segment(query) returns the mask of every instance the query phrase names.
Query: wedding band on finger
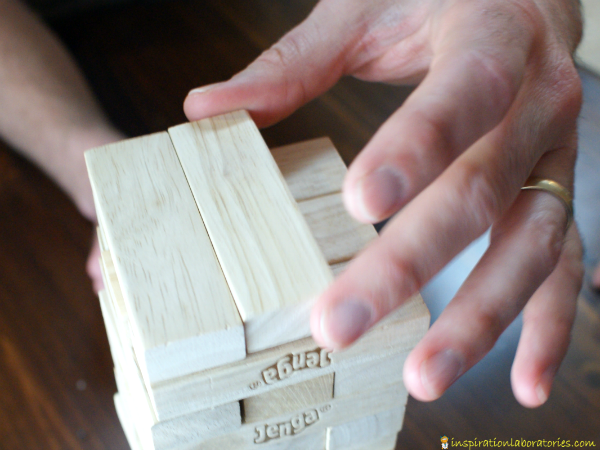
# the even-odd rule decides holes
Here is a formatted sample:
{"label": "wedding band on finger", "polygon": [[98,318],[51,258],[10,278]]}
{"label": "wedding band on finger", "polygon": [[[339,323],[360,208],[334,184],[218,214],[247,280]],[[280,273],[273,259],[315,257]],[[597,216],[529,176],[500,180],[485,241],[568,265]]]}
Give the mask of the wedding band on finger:
{"label": "wedding band on finger", "polygon": [[567,216],[567,224],[565,229],[568,229],[573,221],[574,212],[573,205],[573,197],[569,190],[553,180],[535,177],[529,177],[521,189],[522,190],[538,190],[547,192],[559,199],[565,208]]}

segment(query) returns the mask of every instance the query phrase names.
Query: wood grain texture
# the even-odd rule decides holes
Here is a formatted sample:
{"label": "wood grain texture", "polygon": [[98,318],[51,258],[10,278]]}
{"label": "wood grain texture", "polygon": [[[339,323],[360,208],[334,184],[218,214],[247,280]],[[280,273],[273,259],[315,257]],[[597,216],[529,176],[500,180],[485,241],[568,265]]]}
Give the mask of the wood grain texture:
{"label": "wood grain texture", "polygon": [[297,202],[332,193],[340,192],[347,169],[338,152],[329,138],[320,138],[271,149],[271,153],[285,180],[291,193]]}
{"label": "wood grain texture", "polygon": [[[399,404],[405,404],[408,394],[404,387],[399,385],[386,389],[362,394],[356,397],[341,399],[334,399],[324,403],[313,405],[312,407],[251,424],[245,424],[236,432],[206,441],[202,445],[201,450],[243,449],[250,448],[268,448],[272,445],[282,445],[275,448],[288,448],[284,445],[291,445],[295,439],[305,433],[317,433],[331,427],[394,408]],[[271,439],[267,434],[271,428]],[[322,449],[326,446],[324,441]],[[262,442],[263,438],[268,438]]]}
{"label": "wood grain texture", "polygon": [[114,263],[134,334],[134,345],[139,362],[151,383],[183,375],[243,358],[245,354],[243,327],[180,165],[167,133],[159,133],[154,135],[125,141],[86,152],[86,158],[98,213]]}
{"label": "wood grain texture", "polygon": [[[250,355],[242,362],[237,362],[177,379],[154,385],[149,393],[156,408],[157,417],[162,420],[206,408],[263,394],[271,390],[301,382],[331,373],[336,369],[350,374],[354,367],[364,367],[367,371],[369,363],[391,355],[401,353],[403,359],[408,351],[414,347],[429,326],[429,314],[420,296],[416,297],[384,319],[349,348],[322,356],[319,351],[311,357],[315,362],[312,367],[280,376],[286,370],[278,370],[274,382],[269,383],[270,379],[264,375],[266,370],[291,363],[293,355],[312,353],[317,347],[315,342],[310,338]],[[356,388],[357,384],[351,383],[346,389],[342,378],[341,390],[349,392]],[[362,390],[370,388],[363,383]]]}
{"label": "wood grain texture", "polygon": [[325,403],[333,398],[334,386],[334,373],[330,373],[319,377],[299,383],[292,384],[290,386],[272,390],[260,395],[254,396],[241,401],[244,423],[251,423],[263,421],[267,421],[271,418],[287,414],[297,410],[305,409],[317,404]]}
{"label": "wood grain texture", "polygon": [[[136,413],[133,419],[136,425],[136,432],[143,448],[152,448],[152,433],[139,433],[143,429],[150,429],[157,422],[140,373],[134,362],[132,348],[122,342],[127,342],[125,338],[121,333],[118,326],[114,304],[107,291],[99,291],[100,304],[113,359],[115,380],[123,402],[136,405]],[[139,378],[134,382],[134,377]]]}
{"label": "wood grain texture", "polygon": [[[381,412],[339,425],[328,428],[326,450],[352,450],[375,449],[384,445],[383,449],[390,450],[394,448],[396,440],[396,436],[402,425],[405,410],[405,406],[403,405],[390,410]],[[392,445],[388,444],[393,441]]]}
{"label": "wood grain texture", "polygon": [[144,449],[165,450],[175,450],[187,445],[197,444],[207,439],[237,430],[241,425],[241,414],[239,402],[227,403],[214,408],[198,411],[168,420],[159,421],[154,413],[154,409],[138,367],[135,363],[131,347],[122,344],[125,340],[117,328],[114,306],[108,296],[106,291],[100,291],[100,300],[110,345],[115,364],[115,377],[122,402],[129,405],[129,410],[134,412],[133,416],[137,437]]}
{"label": "wood grain texture", "polygon": [[240,111],[171,128],[169,132],[220,263],[244,323],[248,352],[255,352],[310,335],[309,323],[310,301],[333,280],[331,272],[295,203],[280,172],[258,130],[246,112]]}
{"label": "wood grain texture", "polygon": [[299,207],[311,231],[329,264],[335,264],[349,260],[366,246],[370,242],[377,237],[377,233],[373,225],[361,223],[353,219],[346,210],[340,193],[334,193],[300,202]]}

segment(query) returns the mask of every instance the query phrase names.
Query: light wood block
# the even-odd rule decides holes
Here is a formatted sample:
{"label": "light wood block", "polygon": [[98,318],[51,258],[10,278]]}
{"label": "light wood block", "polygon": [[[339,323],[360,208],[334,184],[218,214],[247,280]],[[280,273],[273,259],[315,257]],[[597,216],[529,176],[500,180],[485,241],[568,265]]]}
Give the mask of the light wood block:
{"label": "light wood block", "polygon": [[129,322],[125,303],[116,271],[114,265],[110,251],[106,250],[101,252],[101,267],[105,286],[109,293],[115,307],[117,315],[121,321],[127,323],[127,330],[129,330]]}
{"label": "light wood block", "polygon": [[311,231],[329,264],[333,264],[347,261],[360,251],[370,242],[377,237],[377,233],[372,225],[358,222],[351,217],[346,210],[340,193],[335,193],[300,202],[299,207],[307,222]]}
{"label": "light wood block", "polygon": [[372,449],[379,446],[386,450],[390,450],[394,448],[398,431],[401,428],[405,410],[405,406],[403,405],[393,409],[357,419],[346,423],[328,428],[326,450],[355,450]]}
{"label": "light wood block", "polygon": [[[110,238],[102,236],[102,224],[98,238],[103,239],[102,266],[107,292],[102,294],[102,307],[115,363],[115,373],[120,393],[114,400],[133,450],[196,450],[262,448],[273,450],[333,450],[341,448],[352,450],[394,450],[397,429],[401,426],[407,394],[402,384],[402,366],[407,355],[429,327],[429,313],[418,295],[381,322],[348,350],[332,353],[319,349],[310,337],[248,354],[246,358],[170,379],[151,379],[138,365],[134,350],[136,335],[120,280],[121,274],[114,263]],[[335,273],[342,271],[354,255],[376,235],[372,226],[355,223],[344,211],[339,191],[346,168],[329,140],[321,139],[273,150],[273,154],[298,205],[293,207],[302,212],[307,226]],[[211,121],[213,135],[207,140],[218,138],[221,142],[234,141],[235,136],[223,136],[223,127]],[[305,302],[300,313],[308,316],[310,303]]]}
{"label": "light wood block", "polygon": [[329,138],[319,138],[272,149],[271,152],[293,196],[297,202],[316,197],[341,191],[342,184],[347,171],[345,164]]}
{"label": "light wood block", "polygon": [[333,278],[332,274],[292,197],[280,172],[254,123],[246,112],[241,111],[170,128],[169,132],[224,273],[244,323],[248,352],[255,352],[309,336],[310,300],[326,288]]}
{"label": "light wood block", "polygon": [[[274,389],[302,382],[338,371],[342,374],[342,389],[353,390],[355,384],[347,384],[348,388],[344,388],[344,373],[351,373],[354,367],[366,366],[364,370],[368,370],[368,364],[387,356],[410,351],[425,333],[429,324],[429,313],[420,296],[416,296],[384,319],[349,348],[331,353],[321,353],[312,337],[250,355],[243,361],[154,385],[149,393],[156,408],[157,417],[162,420],[179,415],[262,394]],[[306,357],[312,367],[286,373],[285,366],[293,361],[293,357],[304,352],[311,355]]]}
{"label": "light wood block", "polygon": [[258,448],[271,448],[270,445],[281,444],[283,449],[287,445],[293,445],[293,441],[306,433],[317,433],[331,427],[394,408],[399,404],[405,404],[408,394],[403,385],[397,385],[387,389],[365,393],[355,397],[342,399],[334,399],[325,403],[314,405],[310,408],[270,419],[266,421],[243,425],[235,432],[206,441],[196,448],[200,450],[212,450]]}
{"label": "light wood block", "polygon": [[375,385],[379,389],[403,382],[403,369],[404,363],[411,349],[405,349],[399,348],[396,353],[385,354],[378,358],[360,362],[352,361],[352,364],[344,364],[336,370],[336,379],[334,391],[335,397],[345,397],[355,395]]}
{"label": "light wood block", "polygon": [[[317,346],[311,338],[299,342],[251,355],[241,363],[234,363],[180,379],[157,384],[149,389],[151,401],[155,406],[155,413],[160,420],[164,420],[201,409],[213,407],[228,402],[242,399],[268,392],[272,387],[264,382],[263,372],[265,368],[274,366],[281,360],[283,355],[313,351]],[[335,369],[340,373],[340,382],[336,384],[342,396],[346,390],[362,389],[360,378],[356,381],[350,376],[346,383],[346,374],[351,373],[354,365],[358,371],[370,371],[369,361],[374,361],[381,355],[388,355],[397,349],[408,351],[416,342],[415,337],[407,340],[406,336],[414,332],[417,337],[427,329],[429,317],[420,297],[415,299],[393,314],[377,326],[383,329],[390,328],[388,324],[397,322],[397,326],[379,335],[374,330],[358,342],[356,346],[336,355]],[[322,375],[328,371],[333,371],[334,367],[328,367],[330,361],[329,356],[324,357],[318,354],[318,360],[312,357],[308,359],[319,361],[318,368],[295,372],[293,378],[278,380],[276,387],[289,385]],[[394,340],[386,342],[386,336],[391,334]],[[401,368],[397,375],[401,377]]]}
{"label": "light wood block", "polygon": [[[273,418],[268,421],[242,425],[237,431],[208,440],[201,443],[180,446],[177,450],[211,450],[265,448],[271,450],[326,450],[326,435],[329,427],[334,427],[355,420],[395,408],[398,403],[404,404],[408,395],[403,386],[396,386],[380,391],[365,393],[357,397],[344,399],[334,399],[328,402],[316,405],[311,408]],[[381,446],[371,450],[392,450],[393,446],[388,448]],[[385,436],[383,440],[390,442],[390,436]],[[125,405],[122,409],[132,410]],[[267,436],[268,429],[271,437]],[[143,450],[149,450],[146,446]]]}
{"label": "light wood block", "polygon": [[184,445],[194,444],[219,435],[235,431],[240,427],[242,422],[239,402],[233,402],[213,408],[195,412],[166,421],[159,421],[156,417],[139,370],[135,364],[131,350],[121,345],[115,325],[114,308],[112,307],[105,291],[100,291],[101,307],[105,322],[115,365],[115,377],[122,401],[130,406],[130,410],[135,411],[133,420],[136,424],[137,436],[144,448],[152,448],[156,450],[175,450]]}
{"label": "light wood block", "polygon": [[245,347],[243,326],[196,206],[180,164],[167,133],[154,134],[87,151],[86,158],[97,209],[120,283],[134,336],[134,345],[138,361],[152,383],[184,375],[245,358]]}
{"label": "light wood block", "polygon": [[344,262],[332,264],[330,266],[335,277],[339,276],[346,268],[349,265],[350,261],[344,261]]}
{"label": "light wood block", "polygon": [[132,415],[123,403],[122,397],[118,392],[114,397],[115,408],[120,422],[123,429],[131,450],[148,450],[144,449],[138,436],[137,431],[132,419]]}
{"label": "light wood block", "polygon": [[[334,374],[330,373],[316,378],[282,388],[272,390],[260,395],[255,396],[242,400],[243,419],[244,423],[252,423],[262,421],[298,410],[304,409],[316,404],[323,403],[333,398],[334,386]],[[290,371],[294,371],[291,360],[290,364],[284,369]],[[297,364],[300,365],[300,358],[297,358]]]}
{"label": "light wood block", "polygon": [[104,233],[99,226],[96,227],[98,242],[99,240],[99,245],[101,252],[109,250],[108,249],[108,245],[105,238]]}

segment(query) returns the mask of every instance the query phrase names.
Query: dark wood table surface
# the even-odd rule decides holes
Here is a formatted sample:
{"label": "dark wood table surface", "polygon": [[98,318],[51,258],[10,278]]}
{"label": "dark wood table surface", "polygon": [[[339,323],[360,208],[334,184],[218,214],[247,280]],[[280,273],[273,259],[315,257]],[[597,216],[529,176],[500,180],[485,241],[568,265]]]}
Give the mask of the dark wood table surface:
{"label": "dark wood table surface", "polygon": [[[35,168],[0,144],[0,450],[108,449],[119,450],[128,448],[111,401],[115,388],[111,359],[99,308],[84,269],[93,228],[54,185]],[[173,0],[122,4],[82,12],[50,22],[78,59],[110,116],[121,129],[133,136],[159,131],[185,120],[181,103],[190,88],[226,79],[241,69],[309,12],[315,1],[234,0],[228,1]],[[524,409],[513,399],[508,378],[515,345],[504,345],[453,386],[441,399],[430,404],[409,400],[403,430],[397,443],[397,449],[440,449],[440,436],[447,435],[455,440],[496,439],[594,440],[600,447],[600,300],[590,292],[582,297],[571,346],[547,404],[535,410]],[[329,135],[349,163],[381,123],[398,107],[411,90],[344,79],[328,94],[302,108],[289,119],[264,131],[268,145],[273,146]],[[587,108],[600,131],[600,101]],[[598,82],[588,75],[588,84]]]}

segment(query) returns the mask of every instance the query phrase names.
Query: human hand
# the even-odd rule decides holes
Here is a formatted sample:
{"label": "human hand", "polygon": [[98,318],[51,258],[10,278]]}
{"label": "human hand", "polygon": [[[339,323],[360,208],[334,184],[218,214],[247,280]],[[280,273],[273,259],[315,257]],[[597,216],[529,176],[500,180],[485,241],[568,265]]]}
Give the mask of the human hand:
{"label": "human hand", "polygon": [[330,88],[345,74],[376,82],[421,83],[403,105],[382,126],[352,164],[344,184],[344,202],[352,215],[363,222],[378,222],[399,211],[375,242],[363,251],[317,301],[310,319],[314,338],[323,346],[337,349],[350,344],[389,312],[403,303],[467,245],[491,226],[491,246],[459,292],[407,359],[404,369],[404,381],[412,396],[422,400],[434,400],[490,350],[501,333],[523,309],[523,329],[512,371],[513,392],[522,405],[536,407],[546,401],[556,371],[566,352],[582,277],[581,244],[576,228],[571,226],[565,236],[567,216],[562,204],[548,193],[519,190],[530,175],[554,180],[572,191],[577,142],[576,121],[581,101],[581,87],[572,56],[581,34],[581,20],[576,0],[477,1],[473,0],[322,0],[307,19],[231,80],[191,91],[183,105],[190,121],[239,109],[247,109],[259,126],[271,125]]}

